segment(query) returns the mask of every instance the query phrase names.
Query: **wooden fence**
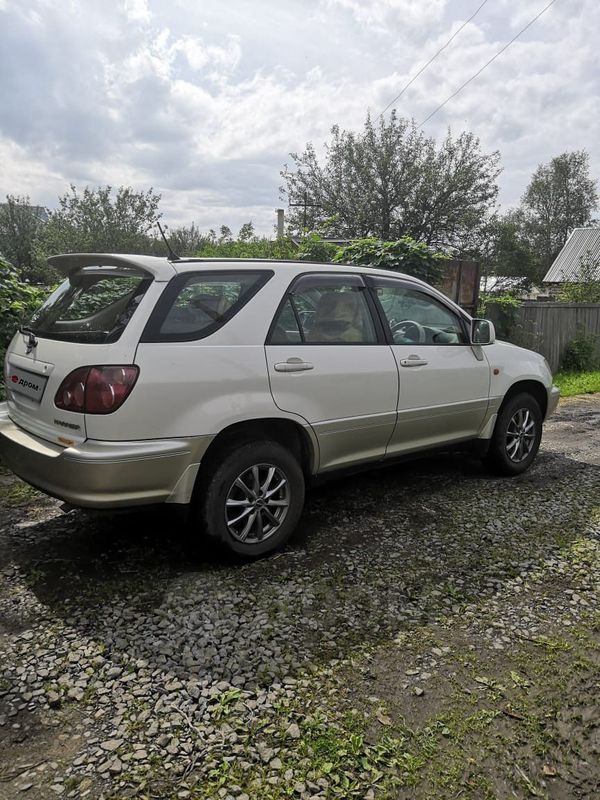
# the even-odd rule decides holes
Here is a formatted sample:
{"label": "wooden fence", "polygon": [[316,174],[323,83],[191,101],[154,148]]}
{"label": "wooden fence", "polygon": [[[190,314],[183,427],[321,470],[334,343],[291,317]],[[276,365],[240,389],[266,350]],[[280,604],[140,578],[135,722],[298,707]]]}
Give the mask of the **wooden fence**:
{"label": "wooden fence", "polygon": [[600,304],[590,303],[572,303],[527,301],[516,311],[516,319],[509,322],[497,306],[489,305],[488,310],[489,316],[499,328],[498,336],[541,353],[548,361],[553,371],[559,370],[566,345],[581,331],[600,336]]}

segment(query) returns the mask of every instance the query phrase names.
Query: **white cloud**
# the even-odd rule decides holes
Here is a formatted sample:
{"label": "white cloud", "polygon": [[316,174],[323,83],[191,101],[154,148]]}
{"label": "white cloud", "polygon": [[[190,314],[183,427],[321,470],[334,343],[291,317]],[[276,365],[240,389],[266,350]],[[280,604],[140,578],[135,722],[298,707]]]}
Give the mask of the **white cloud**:
{"label": "white cloud", "polygon": [[[415,0],[322,0],[311,17],[299,0],[277,9],[269,0],[254,0],[251,14],[247,2],[231,0],[227,7],[207,0],[201,9],[191,0],[140,2],[110,0],[94,5],[80,1],[32,0],[26,5],[5,2],[0,29],[0,51],[5,57],[0,93],[0,193],[29,193],[36,202],[46,203],[67,189],[69,182],[127,184],[161,190],[171,223],[195,220],[208,227],[254,220],[258,228],[270,233],[278,198],[279,172],[290,151],[301,150],[309,139],[320,147],[334,122],[346,128],[360,128],[368,107],[375,116],[475,9],[468,1],[422,3]],[[594,0],[561,0],[425,126],[428,133],[443,135],[449,123],[455,132],[467,128],[481,137],[484,150],[501,150],[505,170],[501,178],[503,202],[516,203],[535,165],[567,149],[588,148],[594,166],[600,170],[600,142],[596,135],[600,120],[600,63],[594,35],[600,24],[600,8]],[[398,105],[401,115],[423,119],[506,42],[514,32],[514,21],[507,18],[515,4],[504,0],[502,6],[487,5],[402,97]],[[528,19],[539,10],[539,3],[527,0]]]}
{"label": "white cloud", "polygon": [[147,0],[124,0],[124,10],[128,20],[132,22],[149,23],[152,17],[152,15],[149,9]]}
{"label": "white cloud", "polygon": [[187,66],[193,71],[205,71],[212,77],[231,72],[237,65],[241,57],[240,37],[228,35],[224,45],[207,45],[201,38],[187,34],[176,38],[167,27],[154,34],[152,39],[142,39],[137,48],[122,60],[106,64],[106,74],[111,85],[121,82],[133,83],[149,76],[153,76],[166,80],[176,80],[180,69],[177,65],[177,57],[183,57]]}
{"label": "white cloud", "polygon": [[59,193],[63,193],[66,188],[64,177],[59,171],[55,171],[45,160],[37,159],[25,149],[10,139],[0,138],[0,162],[2,166],[2,189],[3,195],[7,193],[30,196],[34,204],[53,206]]}
{"label": "white cloud", "polygon": [[338,6],[351,12],[359,24],[380,28],[386,24],[399,22],[411,26],[425,26],[440,20],[447,0],[429,0],[425,2],[421,0],[326,0],[329,6]]}

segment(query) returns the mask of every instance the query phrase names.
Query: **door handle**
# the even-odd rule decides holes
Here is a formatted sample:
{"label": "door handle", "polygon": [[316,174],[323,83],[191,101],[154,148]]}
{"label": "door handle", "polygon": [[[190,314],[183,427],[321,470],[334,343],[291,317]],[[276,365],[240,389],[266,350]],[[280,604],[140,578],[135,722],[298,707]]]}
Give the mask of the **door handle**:
{"label": "door handle", "polygon": [[411,367],[427,365],[428,361],[415,354],[411,354],[408,358],[399,360],[402,367]]}
{"label": "door handle", "polygon": [[290,358],[285,362],[281,362],[274,364],[275,371],[282,372],[301,372],[314,369],[314,363],[306,362],[299,358]]}

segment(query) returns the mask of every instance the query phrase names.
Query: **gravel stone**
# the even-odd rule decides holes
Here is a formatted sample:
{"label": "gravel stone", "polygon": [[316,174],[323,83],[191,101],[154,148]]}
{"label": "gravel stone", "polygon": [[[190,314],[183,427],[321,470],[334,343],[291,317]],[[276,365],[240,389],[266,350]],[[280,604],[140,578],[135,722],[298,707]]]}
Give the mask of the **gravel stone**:
{"label": "gravel stone", "polygon": [[301,732],[299,727],[296,723],[292,723],[286,730],[286,734],[293,739],[297,739],[301,738]]}
{"label": "gravel stone", "polygon": [[[450,628],[464,635],[464,651],[474,657],[483,649],[502,660],[522,641],[539,641],[556,627],[566,632],[600,611],[598,550],[600,523],[594,515],[600,493],[600,400],[565,405],[548,425],[540,457],[529,472],[516,479],[484,479],[479,466],[467,458],[437,459],[365,475],[313,491],[300,532],[278,555],[245,564],[208,553],[191,557],[171,518],[139,511],[124,526],[123,517],[90,518],[76,511],[62,516],[53,500],[35,499],[17,508],[0,506],[0,553],[3,563],[0,605],[4,636],[0,640],[0,729],[11,747],[32,747],[47,739],[53,745],[40,769],[22,776],[18,791],[31,791],[33,774],[57,795],[91,798],[161,796],[198,796],[211,771],[233,763],[232,777],[206,796],[244,800],[269,795],[327,798],[334,784],[315,768],[299,741],[315,722],[304,701],[314,693],[333,706],[349,687],[336,685],[337,675],[351,668],[369,685],[359,712],[391,722],[377,727],[381,735],[394,734],[394,714],[369,660],[380,645],[402,652],[403,638],[415,631],[430,633],[417,654],[400,662],[397,687],[405,689],[397,703],[425,712],[443,686],[457,649]],[[366,770],[356,796],[375,798]],[[489,686],[474,682],[466,688],[475,698],[489,696]],[[66,792],[65,778],[79,780],[77,789]],[[567,446],[558,434],[576,430]],[[571,773],[572,786],[580,786],[582,776]],[[451,738],[450,727],[438,733]]]}

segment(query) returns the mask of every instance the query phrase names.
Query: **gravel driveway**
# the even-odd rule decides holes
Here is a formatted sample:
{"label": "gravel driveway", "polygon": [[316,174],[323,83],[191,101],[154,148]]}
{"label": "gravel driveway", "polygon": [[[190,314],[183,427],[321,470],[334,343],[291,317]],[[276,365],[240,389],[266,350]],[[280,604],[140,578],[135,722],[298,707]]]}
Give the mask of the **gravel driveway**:
{"label": "gravel driveway", "polygon": [[272,800],[295,798],[599,798],[600,778],[600,395],[564,401],[547,426],[540,456],[531,471],[516,479],[490,478],[470,456],[449,455],[348,478],[311,491],[299,532],[282,553],[248,565],[202,549],[181,533],[178,519],[164,512],[90,518],[79,512],[61,513],[57,505],[0,471],[0,798],[226,798]]}

